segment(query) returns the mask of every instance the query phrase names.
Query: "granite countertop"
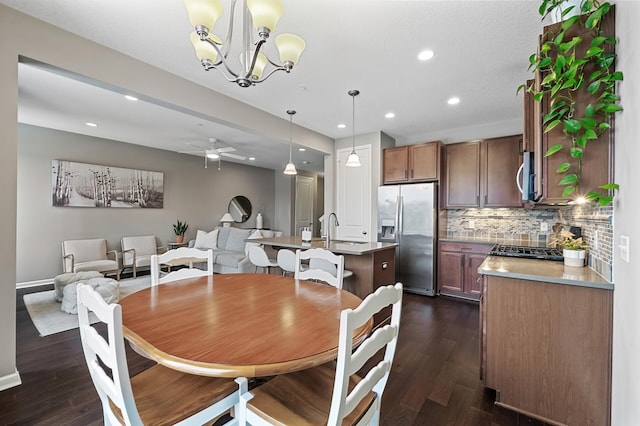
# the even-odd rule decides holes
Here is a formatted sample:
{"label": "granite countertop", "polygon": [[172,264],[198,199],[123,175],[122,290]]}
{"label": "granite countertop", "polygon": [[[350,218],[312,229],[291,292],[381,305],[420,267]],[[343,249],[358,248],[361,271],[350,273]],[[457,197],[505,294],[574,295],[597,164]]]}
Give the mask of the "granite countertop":
{"label": "granite countertop", "polygon": [[300,237],[288,236],[290,237],[263,238],[259,239],[250,239],[245,241],[261,243],[265,245],[290,248],[298,249],[321,248],[326,248],[332,252],[339,254],[363,255],[395,247],[397,243],[363,242],[356,242],[332,240],[328,248],[325,245],[325,240],[318,238],[314,238],[309,242],[303,242]]}
{"label": "granite countertop", "polygon": [[478,273],[485,275],[562,284],[596,288],[606,290],[614,290],[614,285],[606,280],[588,267],[575,267],[565,266],[563,262],[544,260],[494,256],[488,256],[478,269]]}

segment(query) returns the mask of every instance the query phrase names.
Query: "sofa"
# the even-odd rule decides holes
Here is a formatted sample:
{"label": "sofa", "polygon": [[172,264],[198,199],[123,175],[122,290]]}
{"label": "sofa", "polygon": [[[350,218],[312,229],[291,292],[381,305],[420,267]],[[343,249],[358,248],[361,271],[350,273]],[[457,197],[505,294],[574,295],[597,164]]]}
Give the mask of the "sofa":
{"label": "sofa", "polygon": [[282,232],[248,229],[244,229],[232,227],[217,227],[210,232],[199,230],[197,232],[196,239],[189,241],[188,246],[204,250],[212,249],[213,253],[213,269],[214,273],[253,273],[256,267],[249,261],[248,254],[248,248],[257,243],[246,242],[247,239],[281,236]]}

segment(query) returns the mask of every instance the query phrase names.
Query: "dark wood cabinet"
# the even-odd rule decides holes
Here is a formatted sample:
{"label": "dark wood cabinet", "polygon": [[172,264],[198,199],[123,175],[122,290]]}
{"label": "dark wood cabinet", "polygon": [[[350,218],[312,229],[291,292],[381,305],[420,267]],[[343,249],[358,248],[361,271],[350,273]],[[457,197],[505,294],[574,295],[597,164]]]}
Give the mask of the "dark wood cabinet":
{"label": "dark wood cabinet", "polygon": [[443,207],[448,208],[515,207],[522,207],[521,195],[516,184],[516,175],[520,165],[522,136],[516,135],[478,141],[445,145],[444,154],[445,158],[444,165],[445,170],[442,188],[443,194],[441,198]]}
{"label": "dark wood cabinet", "polygon": [[[550,147],[560,144],[566,147],[571,147],[571,139],[565,136],[561,125],[544,134],[542,120],[550,109],[547,96],[542,102],[534,102],[530,94],[525,94],[525,101],[524,112],[525,117],[524,134],[525,149],[534,152],[536,179],[535,187],[542,204],[566,204],[570,199],[561,196],[565,187],[557,184],[564,175],[556,173],[557,167],[561,164],[567,162],[574,165],[576,160],[570,157],[568,148],[549,157],[543,156]],[[582,160],[581,181],[576,195],[582,195],[592,191],[606,194],[606,190],[599,189],[598,186],[612,182],[614,173],[613,162],[613,131],[606,130],[598,139],[589,141]],[[566,30],[565,39],[569,40],[574,37],[582,37],[581,49],[586,49],[590,47],[593,35],[582,27]],[[588,94],[586,90],[579,92],[573,92],[571,96],[576,100],[576,111],[583,111],[588,104],[598,104],[597,96]],[[615,37],[614,16],[613,10],[603,18],[602,26],[605,36]],[[561,23],[544,27],[543,35],[540,39],[540,44],[545,41],[545,37],[552,38],[559,32]],[[545,76],[537,73],[534,83],[539,90],[540,81]]]}
{"label": "dark wood cabinet", "polygon": [[476,207],[480,207],[480,152],[481,146],[480,142],[468,142],[445,145],[444,151],[445,161],[444,183],[441,187],[445,195],[442,199],[446,208],[455,208]]}
{"label": "dark wood cabinet", "polygon": [[437,141],[420,144],[392,148],[388,148],[383,151],[383,183],[388,184],[412,182],[421,182],[438,180],[439,176],[441,143]]}
{"label": "dark wood cabinet", "polygon": [[609,425],[611,421],[611,358],[613,307],[613,294],[612,290],[494,276],[484,276],[480,306],[481,374],[485,386],[496,390],[496,404],[537,418],[546,423],[568,425]]}
{"label": "dark wood cabinet", "polygon": [[466,298],[468,299],[479,300],[481,292],[481,287],[479,281],[480,276],[477,271],[493,244],[464,243],[452,242],[439,242],[438,270],[438,290],[440,294]]}

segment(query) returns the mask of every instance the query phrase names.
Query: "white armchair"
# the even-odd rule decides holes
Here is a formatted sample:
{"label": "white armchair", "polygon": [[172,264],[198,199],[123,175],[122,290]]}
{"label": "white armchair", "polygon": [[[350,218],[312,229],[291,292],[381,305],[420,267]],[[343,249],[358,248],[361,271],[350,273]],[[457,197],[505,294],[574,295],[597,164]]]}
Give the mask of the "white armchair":
{"label": "white armchair", "polygon": [[106,239],[86,239],[82,240],[68,240],[62,242],[63,269],[64,273],[84,271],[97,271],[105,274],[116,274],[116,279],[120,280],[120,271],[117,256],[117,252],[114,250],[107,251],[107,244]]}
{"label": "white armchair", "polygon": [[156,236],[128,236],[121,239],[122,255],[122,268],[123,272],[127,268],[131,268],[133,273],[134,279],[137,275],[137,269],[150,267],[150,260],[152,255],[162,254],[166,252],[167,248],[163,246],[158,247],[156,243]]}

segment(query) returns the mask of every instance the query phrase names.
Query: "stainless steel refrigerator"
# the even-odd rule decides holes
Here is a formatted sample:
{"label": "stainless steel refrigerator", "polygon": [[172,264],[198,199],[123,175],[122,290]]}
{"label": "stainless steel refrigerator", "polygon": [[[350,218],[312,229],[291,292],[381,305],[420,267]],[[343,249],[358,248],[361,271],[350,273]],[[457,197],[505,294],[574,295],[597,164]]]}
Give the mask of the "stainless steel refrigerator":
{"label": "stainless steel refrigerator", "polygon": [[437,235],[436,188],[436,183],[421,183],[419,184],[387,185],[378,188],[378,225],[377,230],[379,242],[395,242],[399,244],[396,250],[396,281],[403,283],[405,291],[431,296],[435,296],[435,263],[434,249]]}

